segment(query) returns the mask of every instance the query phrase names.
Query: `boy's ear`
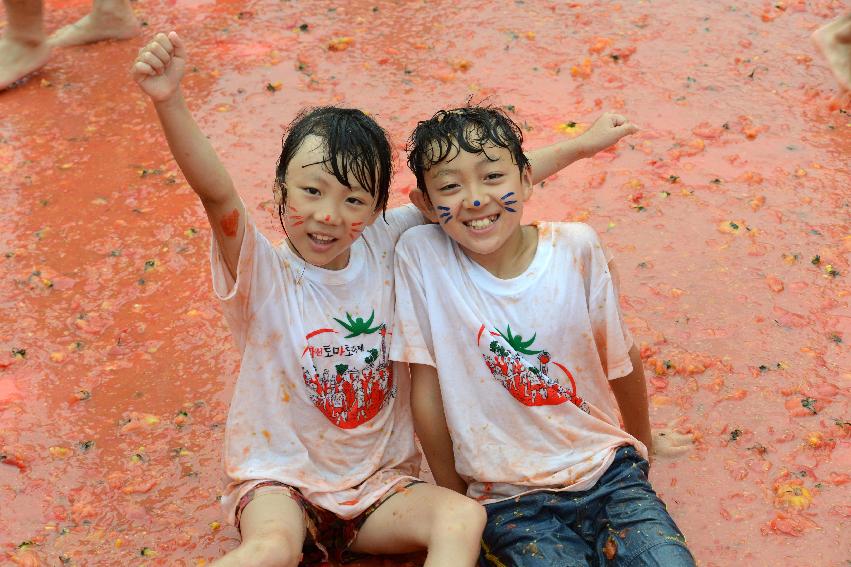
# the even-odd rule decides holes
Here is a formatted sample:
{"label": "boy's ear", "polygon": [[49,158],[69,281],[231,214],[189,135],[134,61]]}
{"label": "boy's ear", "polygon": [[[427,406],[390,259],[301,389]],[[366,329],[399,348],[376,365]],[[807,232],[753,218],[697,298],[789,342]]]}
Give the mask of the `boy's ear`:
{"label": "boy's ear", "polygon": [[523,194],[524,201],[532,197],[533,190],[532,177],[531,166],[527,166],[524,170],[521,176],[521,182]]}
{"label": "boy's ear", "polygon": [[410,191],[409,197],[411,201],[423,214],[427,218],[432,222],[437,222],[438,217],[434,208],[427,196],[419,189],[415,188]]}

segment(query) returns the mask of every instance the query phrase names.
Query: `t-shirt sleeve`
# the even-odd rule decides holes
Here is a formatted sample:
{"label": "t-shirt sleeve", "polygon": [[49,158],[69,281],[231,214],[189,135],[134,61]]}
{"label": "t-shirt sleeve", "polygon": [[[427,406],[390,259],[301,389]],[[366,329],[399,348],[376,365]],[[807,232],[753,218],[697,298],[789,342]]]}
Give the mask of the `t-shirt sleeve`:
{"label": "t-shirt sleeve", "polygon": [[395,259],[396,315],[390,354],[391,360],[435,366],[433,345],[427,300],[421,271],[415,257],[416,251],[414,238],[402,238],[396,248]]}
{"label": "t-shirt sleeve", "polygon": [[620,378],[632,372],[633,368],[629,355],[629,351],[633,343],[633,339],[623,318],[619,303],[618,289],[609,267],[613,262],[602,246],[596,234],[592,230],[589,244],[592,248],[589,260],[591,277],[588,307],[594,338],[602,364],[609,380]]}
{"label": "t-shirt sleeve", "polygon": [[241,351],[244,347],[247,327],[255,307],[262,304],[271,292],[275,279],[270,272],[278,266],[278,257],[274,247],[258,229],[251,215],[246,214],[244,236],[241,244],[235,280],[231,275],[217,242],[213,237],[211,247],[211,268],[214,294],[221,301],[224,316],[230,327],[235,340]]}
{"label": "t-shirt sleeve", "polygon": [[404,232],[411,228],[425,224],[429,222],[413,204],[408,204],[388,210],[383,216],[379,216],[375,223],[381,223],[386,225],[386,228],[393,242],[396,243]]}

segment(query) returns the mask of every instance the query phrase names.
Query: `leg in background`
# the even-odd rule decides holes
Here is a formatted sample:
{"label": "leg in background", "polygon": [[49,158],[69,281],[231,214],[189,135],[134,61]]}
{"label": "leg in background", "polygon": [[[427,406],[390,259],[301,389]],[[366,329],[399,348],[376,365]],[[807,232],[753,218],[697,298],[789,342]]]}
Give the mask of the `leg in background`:
{"label": "leg in background", "polygon": [[139,32],[139,25],[129,0],[94,0],[91,13],[85,16],[76,22],[60,29],[50,37],[49,43],[53,46],[62,47],[80,45],[111,39],[123,40],[135,37]]}
{"label": "leg in background", "polygon": [[50,49],[45,40],[42,13],[42,0],[3,0],[8,20],[4,34],[0,41],[0,91],[43,66],[48,60],[50,56]]}
{"label": "leg in background", "polygon": [[851,13],[836,19],[821,27],[813,33],[812,39],[824,56],[838,82],[846,89],[851,90]]}

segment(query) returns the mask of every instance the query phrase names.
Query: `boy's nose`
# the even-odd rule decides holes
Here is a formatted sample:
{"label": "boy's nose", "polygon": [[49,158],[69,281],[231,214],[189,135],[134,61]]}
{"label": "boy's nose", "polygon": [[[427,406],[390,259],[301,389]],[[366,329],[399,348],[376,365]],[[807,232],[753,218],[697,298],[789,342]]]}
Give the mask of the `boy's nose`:
{"label": "boy's nose", "polygon": [[327,224],[336,224],[340,218],[336,211],[330,208],[319,210],[315,213],[315,218],[321,222]]}
{"label": "boy's nose", "polygon": [[478,208],[486,204],[489,200],[486,191],[482,191],[475,188],[471,188],[469,196],[465,199],[464,203],[467,208]]}

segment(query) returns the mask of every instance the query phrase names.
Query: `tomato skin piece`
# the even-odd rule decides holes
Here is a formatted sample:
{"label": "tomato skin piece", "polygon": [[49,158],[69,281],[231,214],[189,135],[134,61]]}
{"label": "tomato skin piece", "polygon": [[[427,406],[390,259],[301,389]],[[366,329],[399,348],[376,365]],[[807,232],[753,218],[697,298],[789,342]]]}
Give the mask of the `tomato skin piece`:
{"label": "tomato skin piece", "polygon": [[0,453],[0,464],[4,464],[18,468],[21,472],[25,472],[28,467],[23,457],[19,454],[12,454]]}

